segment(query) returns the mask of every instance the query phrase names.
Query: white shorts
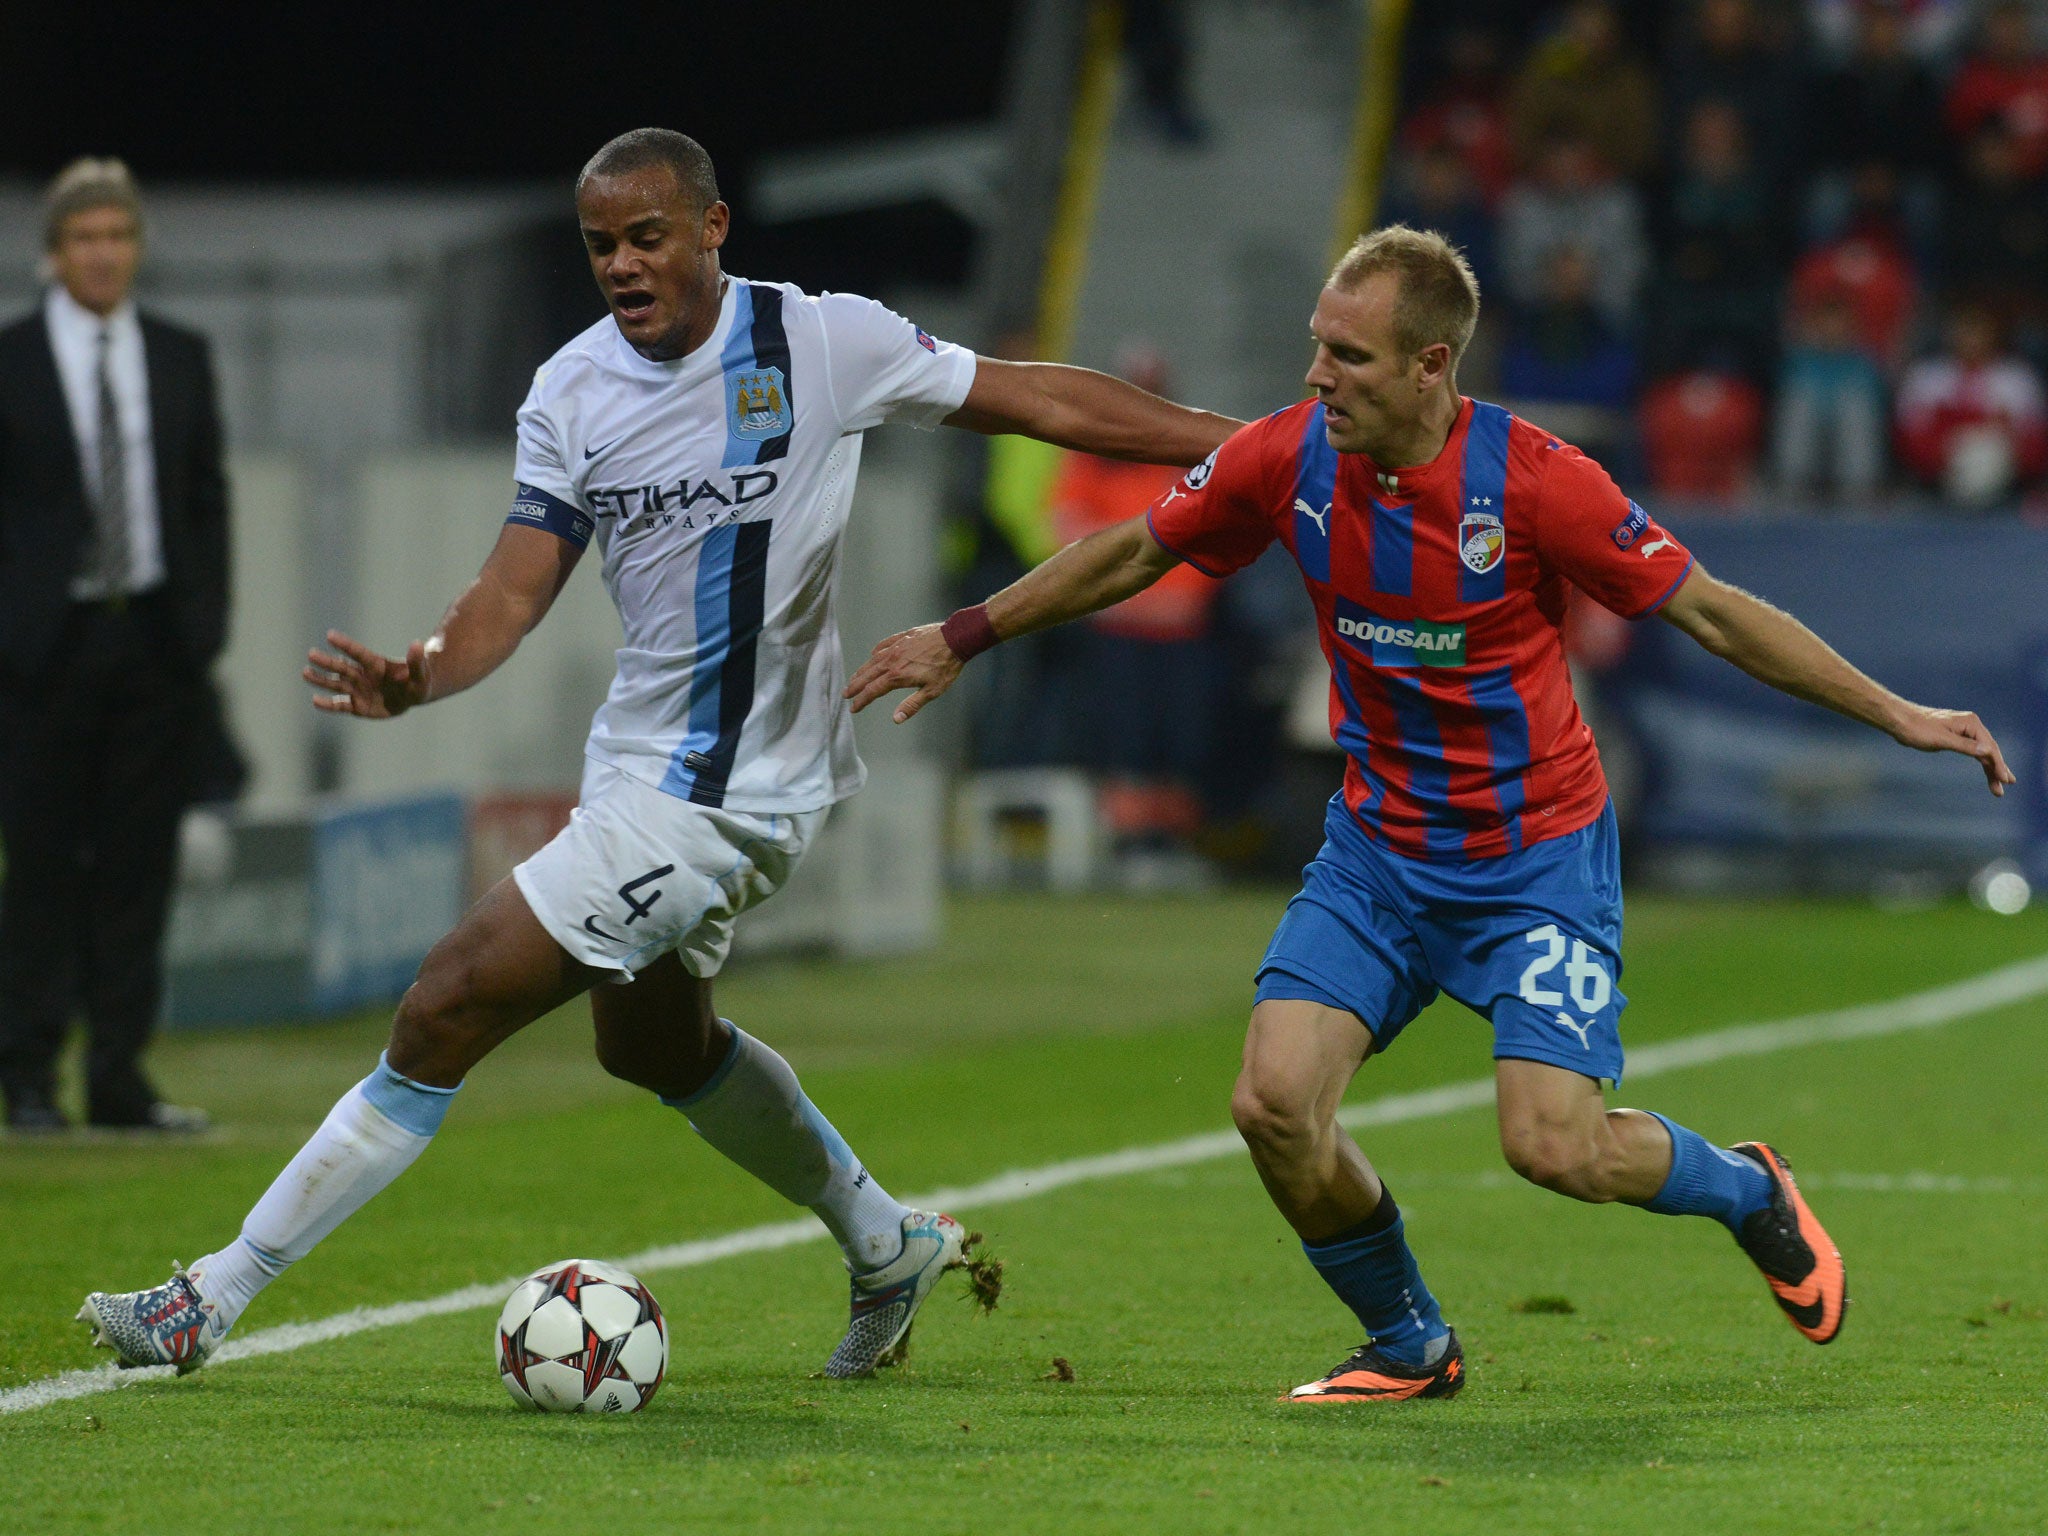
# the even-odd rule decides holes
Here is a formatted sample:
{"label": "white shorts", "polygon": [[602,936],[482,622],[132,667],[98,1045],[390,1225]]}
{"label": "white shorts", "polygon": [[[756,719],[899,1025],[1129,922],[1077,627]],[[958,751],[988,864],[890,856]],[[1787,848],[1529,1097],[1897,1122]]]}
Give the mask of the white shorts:
{"label": "white shorts", "polygon": [[512,873],[519,889],[542,926],[574,958],[587,966],[617,972],[621,982],[673,949],[692,976],[715,976],[728,956],[736,916],[781,888],[828,813],[827,807],[799,813],[755,814],[708,808],[667,794],[611,766],[588,760],[579,803],[567,827]]}

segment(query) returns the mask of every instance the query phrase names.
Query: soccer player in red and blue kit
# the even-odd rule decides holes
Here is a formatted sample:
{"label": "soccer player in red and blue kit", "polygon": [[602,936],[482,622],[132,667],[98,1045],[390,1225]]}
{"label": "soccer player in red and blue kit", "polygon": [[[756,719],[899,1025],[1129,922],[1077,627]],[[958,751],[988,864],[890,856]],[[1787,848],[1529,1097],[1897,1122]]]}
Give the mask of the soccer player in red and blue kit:
{"label": "soccer player in red and blue kit", "polygon": [[847,688],[856,709],[899,687],[917,690],[894,711],[901,722],[950,686],[965,661],[993,643],[1109,606],[1183,561],[1216,576],[1244,567],[1277,539],[1294,555],[1314,604],[1332,677],[1329,721],[1348,764],[1318,853],[1265,954],[1232,1111],[1266,1187],[1318,1272],[1365,1326],[1367,1343],[1292,1400],[1329,1402],[1452,1396],[1465,1380],[1462,1353],[1408,1247],[1395,1199],[1335,1116],[1354,1073],[1443,990],[1492,1022],[1502,1150],[1518,1174],[1572,1198],[1721,1220],[1760,1271],[1795,1328],[1818,1344],[1836,1337],[1848,1297],[1843,1263],[1776,1150],[1759,1140],[1722,1148],[1657,1113],[1606,1107],[1603,1086],[1621,1079],[1621,898],[1613,811],[1593,741],[1572,697],[1560,635],[1570,586],[1630,619],[1657,615],[1764,682],[1878,727],[1908,746],[1975,757],[1994,795],[2013,779],[1992,736],[1972,714],[1914,705],[1859,672],[1792,617],[1714,578],[1579,450],[1500,408],[1459,395],[1454,367],[1477,322],[1478,288],[1464,259],[1438,235],[1396,226],[1362,236],[1334,269],[1312,319],[1314,398],[1242,428],[1147,512],[1068,547],[986,603],[884,641]]}

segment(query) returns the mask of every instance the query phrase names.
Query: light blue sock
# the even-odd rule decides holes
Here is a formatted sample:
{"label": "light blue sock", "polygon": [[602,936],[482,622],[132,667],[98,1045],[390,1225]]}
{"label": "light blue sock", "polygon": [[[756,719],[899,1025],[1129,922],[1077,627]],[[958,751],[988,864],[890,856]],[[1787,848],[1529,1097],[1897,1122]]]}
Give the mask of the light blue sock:
{"label": "light blue sock", "polygon": [[1405,1240],[1405,1226],[1391,1195],[1383,1190],[1380,1205],[1372,1217],[1320,1243],[1302,1242],[1303,1251],[1333,1292],[1356,1314],[1376,1349],[1417,1368],[1433,1365],[1441,1355],[1449,1330]]}
{"label": "light blue sock", "polygon": [[388,1052],[381,1054],[376,1068],[361,1085],[365,1100],[402,1128],[417,1136],[432,1137],[438,1130],[459,1087],[443,1088],[417,1082],[396,1071],[388,1062]]}
{"label": "light blue sock", "polygon": [[382,1056],[375,1070],[340,1099],[321,1125],[251,1210],[236,1242],[193,1263],[190,1273],[223,1330],[232,1325],[256,1294],[401,1174],[423,1152],[442,1122],[457,1089],[434,1087],[403,1076]]}
{"label": "light blue sock", "polygon": [[1770,1203],[1772,1182],[1762,1168],[1748,1157],[1711,1144],[1696,1133],[1660,1115],[1654,1115],[1668,1130],[1672,1145],[1671,1169],[1663,1186],[1643,1208],[1662,1214],[1694,1214],[1713,1217],[1738,1234],[1747,1217]]}
{"label": "light blue sock", "polygon": [[911,1212],[883,1189],[802,1089],[796,1075],[779,1053],[724,1019],[733,1039],[727,1055],[710,1079],[691,1096],[661,1101],[682,1112],[707,1144],[793,1202],[810,1207],[823,1220],[858,1273],[888,1265],[903,1249],[902,1222]]}

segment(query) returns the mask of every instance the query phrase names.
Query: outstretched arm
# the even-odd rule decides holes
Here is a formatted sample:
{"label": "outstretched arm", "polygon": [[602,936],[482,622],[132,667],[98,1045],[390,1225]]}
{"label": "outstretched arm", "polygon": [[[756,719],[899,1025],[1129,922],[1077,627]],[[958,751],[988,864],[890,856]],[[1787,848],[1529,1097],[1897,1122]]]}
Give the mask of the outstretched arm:
{"label": "outstretched arm", "polygon": [[903,723],[951,686],[968,658],[996,642],[1060,624],[1118,603],[1154,583],[1179,561],[1154,539],[1141,515],[1102,530],[1064,548],[977,608],[964,610],[945,624],[929,624],[884,638],[850,680],[845,692],[855,712],[890,692],[909,687],[917,690],[894,711],[894,721]]}
{"label": "outstretched arm", "polygon": [[974,381],[962,405],[944,423],[988,434],[1016,433],[1107,458],[1180,466],[1197,465],[1243,424],[1231,418],[1179,405],[1109,375],[1068,365],[1013,362],[984,357],[976,359]]}
{"label": "outstretched arm", "polygon": [[507,660],[527,632],[540,622],[572,572],[581,552],[578,546],[540,528],[507,523],[475,581],[453,602],[430,638],[412,643],[402,660],[384,656],[335,629],[326,634],[333,651],[311,649],[302,676],[315,690],[314,704],[322,710],[371,718],[393,718],[414,706],[443,698],[475,684]]}
{"label": "outstretched arm", "polygon": [[1711,652],[1779,690],[1874,726],[1903,744],[1925,751],[1954,751],[1978,760],[1993,794],[2002,796],[2006,785],[2016,782],[1994,738],[1973,713],[1922,706],[1899,696],[1856,669],[1796,618],[1729,584],[1719,582],[1696,565],[1660,614]]}

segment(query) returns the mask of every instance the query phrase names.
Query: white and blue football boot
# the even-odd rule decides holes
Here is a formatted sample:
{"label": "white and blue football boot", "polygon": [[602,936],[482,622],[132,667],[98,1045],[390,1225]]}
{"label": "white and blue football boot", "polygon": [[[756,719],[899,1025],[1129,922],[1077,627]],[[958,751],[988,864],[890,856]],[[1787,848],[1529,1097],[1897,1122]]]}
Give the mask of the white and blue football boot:
{"label": "white and blue football boot", "polygon": [[94,1326],[93,1346],[113,1349],[121,1368],[174,1365],[181,1376],[197,1369],[210,1357],[228,1331],[218,1321],[215,1309],[201,1298],[183,1266],[175,1263],[173,1277],[162,1285],[133,1293],[89,1293],[75,1317]]}
{"label": "white and blue football boot", "polygon": [[941,1213],[913,1211],[903,1219],[903,1248],[896,1259],[877,1270],[851,1276],[851,1313],[848,1331],[826,1364],[824,1374],[835,1379],[868,1376],[880,1365],[893,1363],[918,1310],[943,1272],[962,1265],[965,1234],[956,1219]]}

